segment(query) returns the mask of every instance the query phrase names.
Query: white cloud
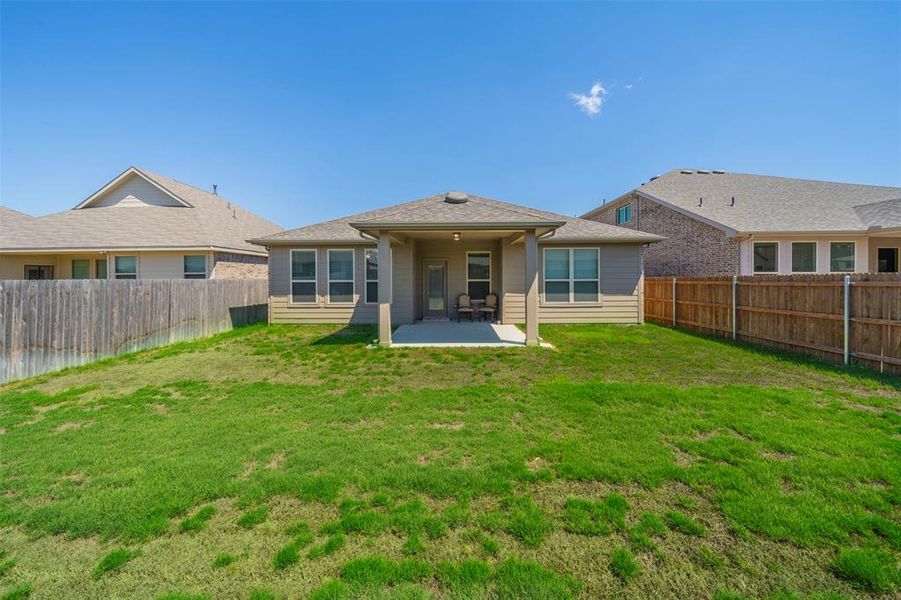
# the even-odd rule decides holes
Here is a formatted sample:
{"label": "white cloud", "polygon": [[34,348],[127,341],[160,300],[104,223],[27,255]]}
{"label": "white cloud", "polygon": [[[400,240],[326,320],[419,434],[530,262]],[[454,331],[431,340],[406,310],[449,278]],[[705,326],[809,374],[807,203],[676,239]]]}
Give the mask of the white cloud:
{"label": "white cloud", "polygon": [[600,82],[596,82],[591,88],[588,94],[569,93],[569,96],[580,109],[591,118],[600,113],[603,105],[606,101],[607,91]]}
{"label": "white cloud", "polygon": [[627,90],[631,90],[633,88],[633,84],[627,84],[623,87]]}

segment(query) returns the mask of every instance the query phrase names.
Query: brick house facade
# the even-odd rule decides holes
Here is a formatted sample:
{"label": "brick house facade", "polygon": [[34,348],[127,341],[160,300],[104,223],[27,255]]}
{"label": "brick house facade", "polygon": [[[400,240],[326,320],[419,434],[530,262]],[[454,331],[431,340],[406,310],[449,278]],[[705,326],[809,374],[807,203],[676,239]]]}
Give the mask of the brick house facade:
{"label": "brick house facade", "polygon": [[585,218],[609,224],[616,225],[616,208],[631,204],[631,220],[618,226],[664,236],[665,240],[645,247],[643,251],[644,270],[646,276],[735,275],[740,272],[740,241],[734,238],[728,238],[722,230],[690,217],[637,194],[631,194],[625,199],[618,199]]}

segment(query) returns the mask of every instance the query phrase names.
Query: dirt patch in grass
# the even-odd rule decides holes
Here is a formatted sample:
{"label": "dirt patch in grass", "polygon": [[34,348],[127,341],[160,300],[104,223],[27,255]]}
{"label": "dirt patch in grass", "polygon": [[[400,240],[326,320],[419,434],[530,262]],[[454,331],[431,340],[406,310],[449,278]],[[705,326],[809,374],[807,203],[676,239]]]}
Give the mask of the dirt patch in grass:
{"label": "dirt patch in grass", "polygon": [[464,428],[464,423],[460,421],[449,423],[439,423],[437,422],[428,424],[427,429],[445,430],[449,430],[458,431]]}
{"label": "dirt patch in grass", "polygon": [[273,455],[267,463],[265,468],[269,470],[274,470],[280,468],[286,457],[286,453],[280,452]]}
{"label": "dirt patch in grass", "polygon": [[762,451],[758,453],[761,457],[772,460],[781,461],[790,461],[795,458],[793,454],[787,453],[778,452],[770,451]]}
{"label": "dirt patch in grass", "polygon": [[94,423],[91,421],[87,421],[85,422],[64,422],[57,426],[53,429],[54,433],[59,433],[67,431],[76,430],[88,427]]}

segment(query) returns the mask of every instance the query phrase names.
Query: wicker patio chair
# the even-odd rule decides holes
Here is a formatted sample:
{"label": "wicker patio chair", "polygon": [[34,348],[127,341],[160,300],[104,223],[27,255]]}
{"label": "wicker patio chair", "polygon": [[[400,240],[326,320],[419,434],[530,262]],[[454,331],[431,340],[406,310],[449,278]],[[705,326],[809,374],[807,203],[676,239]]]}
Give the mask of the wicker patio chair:
{"label": "wicker patio chair", "polygon": [[482,316],[493,322],[496,316],[498,301],[498,295],[491,293],[486,295],[484,304],[478,309]]}
{"label": "wicker patio chair", "polygon": [[473,319],[473,315],[474,311],[470,296],[467,294],[459,294],[457,302],[457,311],[458,323],[461,319],[461,315],[468,315],[471,322]]}

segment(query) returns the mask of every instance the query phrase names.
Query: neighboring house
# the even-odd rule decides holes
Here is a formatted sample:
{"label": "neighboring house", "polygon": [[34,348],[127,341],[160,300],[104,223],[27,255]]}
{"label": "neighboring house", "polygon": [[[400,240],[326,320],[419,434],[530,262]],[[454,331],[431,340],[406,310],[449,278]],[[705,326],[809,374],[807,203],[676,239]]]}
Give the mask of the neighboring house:
{"label": "neighboring house", "polygon": [[901,188],[860,185],[680,168],[655,178],[611,202],[589,212],[583,218],[665,236],[666,240],[644,250],[645,275],[744,275],[770,273],[898,272],[901,243]]}
{"label": "neighboring house", "polygon": [[587,322],[641,323],[641,247],[661,239],[657,236],[454,191],[335,220],[251,240],[270,251],[270,321],[284,323],[336,322],[379,323],[380,343],[390,344],[391,325],[426,319],[454,318],[457,297],[465,292],[477,301],[494,292],[500,299],[499,319],[505,323],[525,323],[527,344],[537,343],[537,321],[564,323]]}
{"label": "neighboring house", "polygon": [[34,218],[30,215],[4,206],[0,206],[0,223],[4,223],[9,224],[26,222]]}
{"label": "neighboring house", "polygon": [[266,253],[245,240],[278,232],[281,228],[219,196],[132,166],[72,209],[64,212],[31,218],[7,208],[0,212],[0,279],[54,279],[107,278],[130,279],[233,278],[265,278],[268,270]]}

